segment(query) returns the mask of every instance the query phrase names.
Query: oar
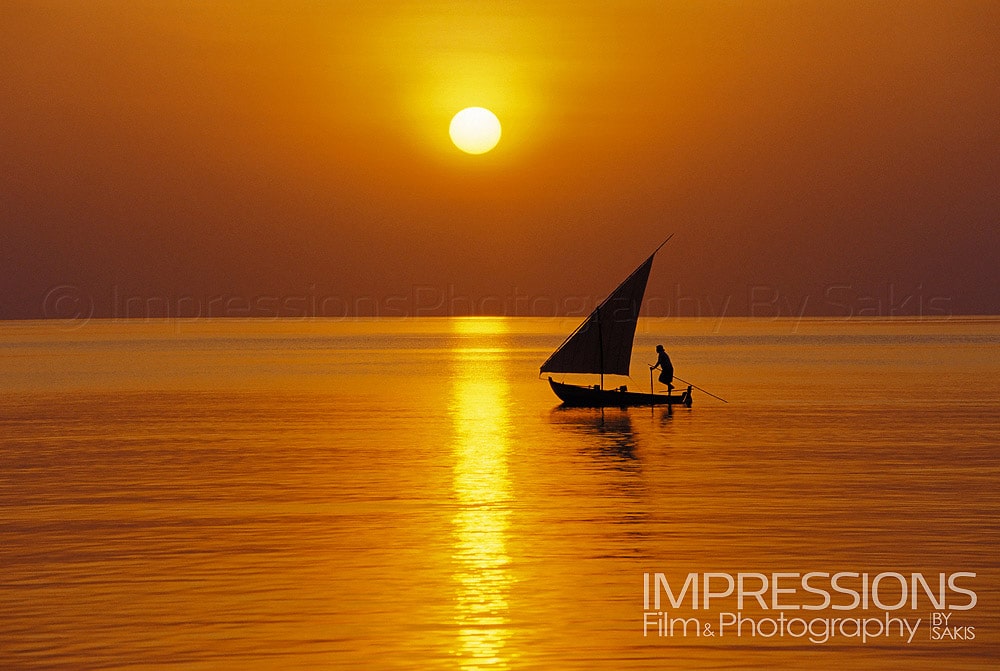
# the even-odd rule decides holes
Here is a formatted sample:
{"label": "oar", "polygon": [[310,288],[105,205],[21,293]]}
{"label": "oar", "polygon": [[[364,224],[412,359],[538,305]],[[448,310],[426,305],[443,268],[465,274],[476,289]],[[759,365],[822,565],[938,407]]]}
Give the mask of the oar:
{"label": "oar", "polygon": [[696,389],[712,397],[725,403],[728,403],[728,401],[701,388],[675,375],[673,378]]}

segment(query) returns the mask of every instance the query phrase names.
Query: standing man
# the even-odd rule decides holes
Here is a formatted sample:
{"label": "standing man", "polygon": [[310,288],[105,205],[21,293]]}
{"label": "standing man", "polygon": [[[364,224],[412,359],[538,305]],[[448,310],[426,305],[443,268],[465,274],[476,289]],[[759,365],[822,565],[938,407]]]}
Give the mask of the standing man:
{"label": "standing man", "polygon": [[661,369],[661,373],[658,378],[660,382],[667,385],[669,393],[673,388],[672,382],[673,378],[673,367],[669,355],[666,353],[662,344],[656,346],[657,358],[657,364],[651,368],[655,369],[657,368]]}

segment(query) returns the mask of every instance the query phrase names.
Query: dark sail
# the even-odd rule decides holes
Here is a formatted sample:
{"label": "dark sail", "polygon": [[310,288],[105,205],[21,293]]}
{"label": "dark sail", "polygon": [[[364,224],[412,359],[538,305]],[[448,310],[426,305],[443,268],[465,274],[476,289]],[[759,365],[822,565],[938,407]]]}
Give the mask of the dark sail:
{"label": "dark sail", "polygon": [[634,336],[640,309],[655,252],[611,293],[541,366],[540,372],[612,374],[628,375]]}

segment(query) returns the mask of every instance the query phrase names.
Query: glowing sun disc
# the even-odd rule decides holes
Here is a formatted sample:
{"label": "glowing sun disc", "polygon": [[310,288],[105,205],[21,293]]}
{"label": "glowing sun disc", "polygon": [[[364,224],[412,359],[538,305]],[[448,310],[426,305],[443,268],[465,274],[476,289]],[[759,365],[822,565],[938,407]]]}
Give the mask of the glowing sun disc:
{"label": "glowing sun disc", "polygon": [[469,107],[458,112],[452,119],[449,129],[449,133],[454,144],[461,150],[470,154],[480,154],[488,152],[496,146],[501,136],[501,125],[495,114],[489,110],[481,107]]}

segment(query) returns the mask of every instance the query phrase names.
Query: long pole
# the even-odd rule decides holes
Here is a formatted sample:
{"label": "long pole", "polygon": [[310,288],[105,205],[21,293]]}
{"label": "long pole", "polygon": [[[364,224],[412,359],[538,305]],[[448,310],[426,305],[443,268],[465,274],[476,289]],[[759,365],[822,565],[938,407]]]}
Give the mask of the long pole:
{"label": "long pole", "polygon": [[696,389],[712,397],[725,403],[728,403],[728,401],[701,388],[675,375],[673,378]]}
{"label": "long pole", "polygon": [[[650,404],[651,408],[651,412],[655,415],[655,403],[656,405],[654,387],[653,376],[654,366],[649,366],[650,374],[650,384],[651,402]],[[668,400],[668,409],[669,407],[669,398]]]}

